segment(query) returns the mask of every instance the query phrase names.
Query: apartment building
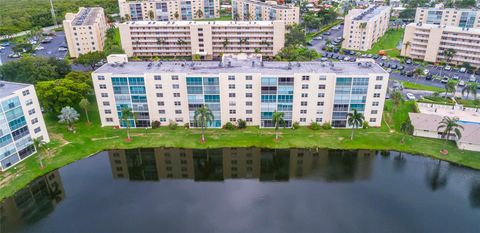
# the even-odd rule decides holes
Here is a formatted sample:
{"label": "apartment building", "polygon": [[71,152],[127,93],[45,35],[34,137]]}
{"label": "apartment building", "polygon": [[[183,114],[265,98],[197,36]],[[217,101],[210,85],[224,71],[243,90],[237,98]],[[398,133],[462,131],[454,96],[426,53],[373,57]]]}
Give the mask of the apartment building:
{"label": "apartment building", "polygon": [[1,81],[0,84],[0,171],[4,171],[35,153],[35,149],[33,143],[33,139],[39,139],[48,142],[49,138],[35,90],[33,85]]}
{"label": "apartment building", "polygon": [[354,9],[349,11],[345,18],[342,48],[353,50],[365,51],[372,48],[373,44],[381,38],[388,29],[389,25],[390,13],[391,8],[387,6],[381,6],[375,5],[369,7],[366,9]]}
{"label": "apartment building", "polygon": [[[480,67],[480,28],[466,28],[450,26],[444,26],[431,24],[411,23],[406,26],[401,54],[403,56],[434,63],[444,61],[453,64],[461,65],[467,62],[476,67]],[[456,52],[453,57],[444,57],[444,51],[448,49],[452,49]]]}
{"label": "apartment building", "polygon": [[232,0],[232,17],[234,20],[251,21],[269,21],[280,20],[284,21],[288,25],[299,24],[300,20],[300,14],[299,7],[292,4],[279,4],[275,1],[264,1],[264,2],[257,0]]}
{"label": "apartment building", "polygon": [[120,16],[129,21],[141,21],[145,20],[166,21],[182,20],[207,19],[220,18],[220,0],[139,0],[135,1],[119,0]]}
{"label": "apartment building", "polygon": [[120,34],[122,46],[125,52],[128,56],[151,57],[157,56],[162,57],[189,57],[197,55],[202,59],[211,59],[215,57],[219,57],[225,53],[260,53],[264,56],[273,57],[283,48],[285,39],[285,25],[283,21],[261,21],[257,22],[237,21],[171,21],[167,22],[161,21],[131,21],[119,25]]}
{"label": "apartment building", "polygon": [[[233,148],[209,149],[143,148],[141,149],[115,150],[108,151],[112,173],[114,179],[127,179],[133,181],[154,181],[170,179],[187,179],[197,181],[223,181],[229,179],[256,179],[262,182],[277,181],[287,181],[291,179],[300,179],[321,180],[335,182],[358,180],[368,180],[371,175],[374,157],[372,151],[363,150],[351,151],[296,149]],[[346,169],[337,169],[341,167]]]}
{"label": "apartment building", "polygon": [[87,52],[103,51],[106,34],[108,28],[103,8],[98,7],[86,8],[81,7],[78,13],[66,13],[63,23],[66,39],[70,56],[75,58],[82,54],[89,53]]}
{"label": "apartment building", "polygon": [[152,121],[159,121],[164,125],[172,121],[181,125],[188,124],[195,128],[194,111],[205,104],[212,110],[214,121],[208,126],[218,128],[228,122],[235,122],[239,119],[246,120],[248,125],[257,125],[263,127],[273,127],[272,115],[274,111],[283,112],[286,126],[290,127],[294,121],[307,126],[312,122],[324,123],[329,122],[333,127],[342,128],[347,127],[347,114],[355,109],[364,114],[366,121],[373,127],[380,127],[389,74],[371,60],[357,63],[349,62],[326,63],[318,62],[270,62],[262,61],[260,56],[225,56],[222,62],[214,61],[186,62],[178,61],[143,62],[128,62],[126,55],[113,55],[108,57],[108,63],[93,72],[92,76],[101,118],[102,126],[125,126],[126,122],[120,120],[121,110],[125,107],[131,108],[137,115],[136,120],[130,119],[132,127],[149,127]]}
{"label": "apartment building", "polygon": [[415,19],[415,23],[429,24],[447,26],[453,27],[470,28],[480,28],[480,15],[477,9],[467,9],[445,8],[417,8],[416,13]]}

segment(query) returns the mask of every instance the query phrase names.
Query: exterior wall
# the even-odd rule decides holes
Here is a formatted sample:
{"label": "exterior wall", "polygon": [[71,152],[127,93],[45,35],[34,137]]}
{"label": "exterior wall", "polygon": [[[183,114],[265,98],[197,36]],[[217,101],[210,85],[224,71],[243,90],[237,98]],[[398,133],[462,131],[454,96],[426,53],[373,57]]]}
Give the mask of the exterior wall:
{"label": "exterior wall", "polygon": [[86,10],[87,8],[81,8],[77,14],[71,13],[67,13],[63,22],[66,38],[70,56],[75,58],[82,54],[90,52],[99,51],[103,51],[106,34],[108,28],[104,12],[102,8],[88,8],[96,11],[94,15],[89,16],[90,20],[85,19],[92,23],[84,23],[79,25],[75,25],[75,19],[79,17],[82,10]]}
{"label": "exterior wall", "polygon": [[202,59],[211,59],[215,57],[219,57],[225,53],[248,53],[252,54],[258,52],[267,57],[273,57],[283,48],[285,39],[285,26],[282,21],[260,22],[202,22],[184,21],[176,23],[162,22],[145,22],[139,22],[125,23],[119,25],[122,47],[128,56],[137,56],[186,57],[192,56],[196,54],[200,55]]}
{"label": "exterior wall", "polygon": [[[120,12],[120,16],[124,18],[129,17],[128,21],[132,20],[135,21],[149,20],[168,21],[182,20],[207,19],[220,18],[220,0],[194,0],[190,1],[180,0],[156,0],[136,1],[118,0]],[[201,10],[202,14],[197,14],[198,10]],[[149,17],[153,14],[154,18]]]}
{"label": "exterior wall", "polygon": [[266,21],[279,20],[283,21],[288,25],[299,24],[300,20],[300,14],[299,7],[292,4],[277,5],[277,2],[273,1],[269,1],[263,2],[256,0],[232,0],[232,18],[237,20],[244,21]]}
{"label": "exterior wall", "polygon": [[345,17],[344,32],[343,37],[342,48],[354,50],[358,50],[365,51],[371,48],[375,42],[384,35],[384,33],[388,30],[390,14],[390,7],[386,7],[380,12],[374,16],[368,19],[354,19],[359,15],[371,8],[371,7],[365,10],[358,9],[350,10],[348,14]]}
{"label": "exterior wall", "polygon": [[457,147],[460,149],[464,150],[475,151],[480,152],[480,144],[474,144],[466,143],[462,143],[457,141]]}
{"label": "exterior wall", "polygon": [[476,28],[480,27],[480,16],[479,12],[475,9],[463,9],[447,8],[443,9],[437,8],[417,8],[416,13],[415,19],[415,23],[432,24],[446,26],[459,27]]}
{"label": "exterior wall", "polygon": [[430,131],[415,129],[413,133],[414,136],[425,137],[430,138],[434,138],[441,139],[441,135],[437,134],[439,133],[435,131]]}
{"label": "exterior wall", "polygon": [[400,55],[415,59],[424,60],[430,62],[434,62],[446,61],[446,58],[442,55],[444,50],[451,48],[455,50],[455,54],[449,63],[454,64],[462,64],[467,62],[476,67],[480,67],[480,46],[478,45],[480,42],[480,29],[472,28],[468,30],[456,27],[443,27],[425,24],[415,24],[413,23],[406,26],[403,42],[403,47]]}
{"label": "exterior wall", "polygon": [[[228,122],[234,122],[240,119],[246,120],[248,125],[258,125],[264,127],[273,126],[268,122],[271,118],[265,117],[262,122],[262,114],[271,114],[281,104],[291,105],[289,123],[298,122],[302,125],[308,125],[313,121],[321,123],[332,122],[332,117],[335,106],[336,86],[336,78],[347,78],[354,80],[359,78],[366,79],[361,98],[354,98],[352,93],[355,88],[349,87],[346,97],[345,113],[355,109],[363,113],[370,126],[377,127],[381,126],[381,119],[388,80],[388,73],[348,76],[331,73],[304,73],[280,74],[276,75],[245,71],[245,73],[230,73],[226,72],[218,73],[147,73],[138,73],[115,75],[104,73],[93,73],[92,76],[101,118],[102,126],[116,126],[121,125],[118,112],[121,112],[116,101],[111,78],[124,77],[122,78],[137,77],[145,78],[145,93],[148,110],[149,122],[156,120],[160,121],[162,125],[166,125],[170,121],[174,121],[181,125],[188,123],[193,127],[194,104],[205,104],[217,107],[219,103],[220,110],[215,110],[216,118],[221,121],[211,127],[219,127]],[[198,95],[186,90],[193,87],[202,88],[202,84],[196,85],[187,83],[193,78],[200,78],[204,84],[207,78],[216,78],[218,82],[217,92],[207,95],[218,95],[219,101],[208,102],[201,91]],[[281,93],[278,84],[280,78],[293,78],[291,97],[290,101],[280,102],[277,95],[286,95]],[[261,87],[268,87],[262,82],[267,78],[271,78],[275,83],[271,93],[263,92]],[[269,96],[275,95],[273,102],[265,100]],[[208,89],[203,84],[203,90]],[[142,127],[149,127],[149,125],[142,125]],[[135,113],[135,103],[133,107]]]}
{"label": "exterior wall", "polygon": [[0,171],[5,170],[20,162],[35,153],[35,149],[33,145],[33,139],[39,139],[49,143],[49,138],[40,107],[33,85],[29,85],[24,88],[17,90],[11,95],[0,99]]}

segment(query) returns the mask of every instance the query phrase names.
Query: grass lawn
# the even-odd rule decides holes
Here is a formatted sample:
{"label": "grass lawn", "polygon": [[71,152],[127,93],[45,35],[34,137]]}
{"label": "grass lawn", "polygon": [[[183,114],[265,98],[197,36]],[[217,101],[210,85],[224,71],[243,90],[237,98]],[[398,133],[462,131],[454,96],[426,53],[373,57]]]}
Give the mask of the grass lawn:
{"label": "grass lawn", "polygon": [[403,81],[402,80],[402,84],[405,89],[420,90],[430,91],[437,92],[443,92],[446,90],[443,88],[437,87],[420,84],[411,82]]}
{"label": "grass lawn", "polygon": [[367,51],[367,53],[376,54],[381,50],[385,50],[387,54],[387,56],[392,57],[398,57],[400,56],[400,52],[401,51],[396,48],[398,44],[402,39],[404,33],[404,29],[389,29],[373,46],[370,50]]}
{"label": "grass lawn", "polygon": [[197,19],[194,21],[232,21],[233,19],[232,20],[232,15],[223,15],[218,18],[204,19]]}
{"label": "grass lawn", "polygon": [[[465,107],[477,108],[480,107],[480,99],[474,100],[466,99],[456,98],[457,103],[461,104]],[[470,96],[472,96],[471,94]]]}
{"label": "grass lawn", "polygon": [[[276,142],[273,129],[260,129],[256,126],[241,130],[207,129],[206,134],[207,141],[204,145],[200,143],[201,129],[186,129],[182,127],[172,130],[167,127],[161,127],[157,129],[131,129],[133,140],[126,143],[126,130],[109,127],[99,128],[99,118],[96,105],[91,103],[90,110],[91,125],[87,124],[83,117],[76,124],[76,133],[68,133],[65,126],[57,123],[56,115],[46,114],[45,118],[51,140],[50,151],[47,155],[42,155],[46,168],[40,170],[37,156],[33,156],[16,166],[0,174],[0,199],[7,197],[22,188],[35,178],[80,159],[87,157],[103,150],[112,149],[124,149],[142,147],[212,148],[229,147],[299,148],[363,149],[382,150],[394,150],[426,155],[474,168],[480,169],[480,153],[458,150],[453,142],[446,143],[442,140],[406,136],[405,143],[400,143],[403,136],[399,131],[401,123],[407,118],[407,113],[415,108],[413,102],[407,102],[398,107],[396,111],[392,113],[392,103],[387,101],[382,127],[356,130],[354,141],[349,140],[351,129],[311,130],[303,126],[297,130],[289,129],[280,129],[280,141]],[[445,156],[440,153],[440,149],[448,149],[450,153]]]}

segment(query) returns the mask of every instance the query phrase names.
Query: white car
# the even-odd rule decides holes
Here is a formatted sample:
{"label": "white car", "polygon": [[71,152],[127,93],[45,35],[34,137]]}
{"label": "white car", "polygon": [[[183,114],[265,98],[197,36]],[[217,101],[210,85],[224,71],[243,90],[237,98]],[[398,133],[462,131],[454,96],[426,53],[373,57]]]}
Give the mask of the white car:
{"label": "white car", "polygon": [[462,67],[459,71],[459,72],[464,73],[466,72],[466,68]]}
{"label": "white car", "polygon": [[321,40],[324,38],[321,36],[316,36],[318,37],[314,37],[313,40]]}
{"label": "white car", "polygon": [[406,96],[408,100],[416,100],[416,97],[411,93],[407,93]]}
{"label": "white car", "polygon": [[345,61],[349,61],[350,59],[350,57],[346,56],[346,58],[345,56],[343,60]]}
{"label": "white car", "polygon": [[68,48],[63,47],[59,47],[58,50],[59,51],[68,51]]}
{"label": "white car", "polygon": [[469,82],[476,82],[476,77],[473,75],[471,75],[469,79]]}
{"label": "white car", "polygon": [[451,69],[451,68],[448,64],[447,67],[446,65],[444,69],[448,71],[452,70]]}
{"label": "white car", "polygon": [[458,83],[458,86],[465,86],[465,81],[464,80],[460,80]]}
{"label": "white car", "polygon": [[425,69],[423,73],[425,74],[423,75],[428,75],[429,74],[429,70],[427,69]]}
{"label": "white car", "polygon": [[2,50],[6,48],[2,46],[1,47],[0,45],[0,50]]}
{"label": "white car", "polygon": [[454,80],[459,80],[459,76],[455,75],[452,77]]}
{"label": "white car", "polygon": [[383,57],[380,59],[385,60],[387,59],[387,56],[381,56]]}
{"label": "white car", "polygon": [[42,46],[39,46],[34,49],[37,51],[46,49]]}
{"label": "white car", "polygon": [[387,70],[388,73],[391,73],[392,71],[391,67],[390,69],[389,67]]}

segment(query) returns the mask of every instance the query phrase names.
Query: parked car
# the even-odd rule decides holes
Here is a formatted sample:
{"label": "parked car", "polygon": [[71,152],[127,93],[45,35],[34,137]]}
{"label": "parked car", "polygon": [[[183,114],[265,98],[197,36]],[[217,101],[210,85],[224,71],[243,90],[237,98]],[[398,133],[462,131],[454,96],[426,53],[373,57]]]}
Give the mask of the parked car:
{"label": "parked car", "polygon": [[0,44],[0,46],[7,47],[10,45],[10,42],[4,42]]}
{"label": "parked car", "polygon": [[319,60],[323,62],[327,61],[329,60],[325,57],[323,57]]}
{"label": "parked car", "polygon": [[408,100],[416,100],[416,97],[411,93],[407,93],[406,96]]}
{"label": "parked car", "polygon": [[2,46],[1,47],[0,45],[0,50],[2,50],[6,48]]}
{"label": "parked car", "polygon": [[462,67],[463,68],[460,68],[459,72],[464,73],[466,72],[466,68]]}
{"label": "parked car", "polygon": [[473,73],[476,75],[480,75],[480,69],[478,69]]}
{"label": "parked car", "polygon": [[328,36],[332,34],[328,31],[323,33],[324,36]]}
{"label": "parked car", "polygon": [[390,68],[395,69],[397,69],[397,65],[396,64],[392,64],[391,63]]}
{"label": "parked car", "polygon": [[452,79],[457,80],[459,80],[459,76],[455,75],[452,77]]}
{"label": "parked car", "polygon": [[19,58],[20,56],[20,54],[16,53],[12,53],[7,56],[10,58]]}
{"label": "parked car", "polygon": [[440,82],[445,84],[448,83],[449,79],[448,77],[443,77],[445,78],[442,78]]}
{"label": "parked car", "polygon": [[349,61],[350,59],[350,57],[346,56],[345,56],[343,60],[345,61]]}
{"label": "parked car", "polygon": [[414,71],[412,70],[408,71],[407,70],[406,76],[409,77],[413,77],[414,75]]}
{"label": "parked car", "polygon": [[403,89],[403,86],[399,81],[395,80],[394,79],[393,86],[392,85],[393,89],[401,89],[399,90]]}
{"label": "parked car", "polygon": [[405,67],[400,65],[396,68],[399,70],[403,70],[404,68]]}
{"label": "parked car", "polygon": [[313,40],[321,40],[324,38],[321,36],[316,36],[318,37],[314,37]]}
{"label": "parked car", "polygon": [[460,80],[458,83],[458,86],[465,86],[465,81],[464,80]]}
{"label": "parked car", "polygon": [[373,55],[374,60],[375,59],[378,59],[379,57],[379,55]]}
{"label": "parked car", "polygon": [[473,74],[473,70],[470,69],[465,72],[468,74]]}
{"label": "parked car", "polygon": [[58,51],[68,51],[68,48],[60,47],[59,46]]}
{"label": "parked car", "polygon": [[386,60],[387,58],[387,56],[382,56],[382,60]]}
{"label": "parked car", "polygon": [[387,70],[388,73],[391,73],[392,71],[391,67],[390,69],[389,67]]}
{"label": "parked car", "polygon": [[446,65],[444,69],[448,71],[452,70],[450,69],[452,68],[448,65]]}
{"label": "parked car", "polygon": [[428,75],[429,74],[429,70],[427,69],[425,69],[423,73],[425,74],[423,75]]}
{"label": "parked car", "polygon": [[404,62],[407,64],[412,64],[412,60],[410,59],[408,59]]}
{"label": "parked car", "polygon": [[425,79],[428,80],[432,80],[433,78],[434,77],[430,74],[426,76]]}
{"label": "parked car", "polygon": [[469,82],[476,82],[476,77],[473,75],[471,75],[469,79]]}
{"label": "parked car", "polygon": [[43,50],[46,49],[42,46],[38,46],[33,50],[40,51],[38,50]]}

